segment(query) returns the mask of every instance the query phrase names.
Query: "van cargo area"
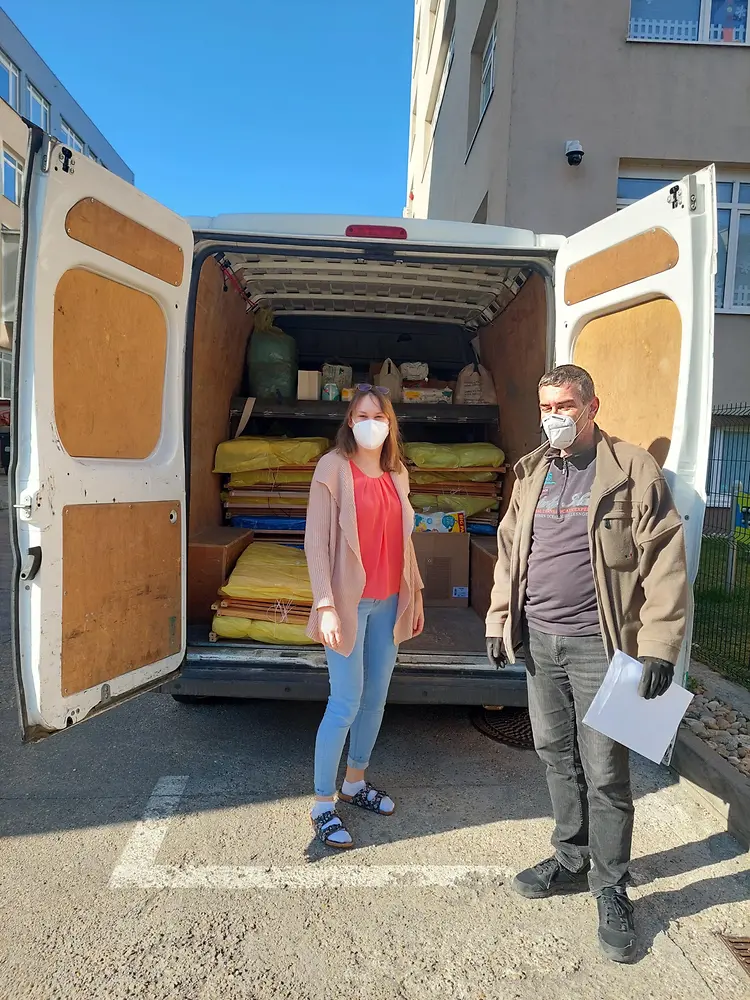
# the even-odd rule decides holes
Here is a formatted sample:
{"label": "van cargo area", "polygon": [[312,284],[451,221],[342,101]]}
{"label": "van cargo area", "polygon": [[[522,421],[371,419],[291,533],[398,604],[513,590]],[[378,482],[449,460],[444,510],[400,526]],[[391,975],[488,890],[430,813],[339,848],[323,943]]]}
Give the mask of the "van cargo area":
{"label": "van cargo area", "polygon": [[[205,593],[203,538],[242,549],[242,532],[232,525],[222,502],[223,477],[213,472],[217,445],[238,435],[333,438],[346,409],[345,401],[256,399],[249,417],[247,351],[258,309],[272,310],[274,325],[295,339],[299,371],[317,372],[331,360],[352,367],[355,383],[376,381],[373,375],[384,361],[426,363],[431,377],[450,384],[478,352],[483,366],[491,373],[497,397],[497,406],[404,402],[396,405],[404,441],[443,443],[492,442],[505,452],[505,470],[539,443],[536,385],[549,355],[551,286],[544,273],[551,254],[535,263],[521,250],[515,258],[495,250],[393,249],[391,245],[305,244],[300,239],[283,246],[227,236],[218,246],[215,234],[196,234],[198,262],[204,246],[204,259],[194,276],[191,305],[193,320],[188,342],[189,430],[188,650],[183,672],[164,688],[181,700],[210,696],[324,699],[329,691],[324,653],[320,645],[286,646],[254,641],[220,639],[212,631]],[[465,567],[469,592],[459,606],[427,606],[424,635],[402,646],[390,691],[390,701],[518,705],[527,702],[523,665],[493,671],[486,660],[483,622],[492,569],[492,530],[485,527],[485,537],[473,536],[471,567]],[[505,474],[501,505],[507,505],[512,478]]]}

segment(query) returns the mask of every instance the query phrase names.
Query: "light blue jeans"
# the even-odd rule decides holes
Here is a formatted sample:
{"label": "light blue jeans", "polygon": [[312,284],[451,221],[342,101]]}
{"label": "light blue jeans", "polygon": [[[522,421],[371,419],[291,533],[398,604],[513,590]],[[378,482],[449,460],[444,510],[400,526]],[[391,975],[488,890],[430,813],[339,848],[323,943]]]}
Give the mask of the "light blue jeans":
{"label": "light blue jeans", "polygon": [[336,793],[338,770],[347,734],[350,738],[348,763],[352,768],[363,769],[367,767],[382,721],[387,694],[398,651],[393,639],[398,603],[398,594],[383,601],[364,599],[359,603],[357,634],[354,649],[347,658],[326,647],[330,686],[330,697],[316,737],[314,774],[315,794],[320,797],[330,797]]}

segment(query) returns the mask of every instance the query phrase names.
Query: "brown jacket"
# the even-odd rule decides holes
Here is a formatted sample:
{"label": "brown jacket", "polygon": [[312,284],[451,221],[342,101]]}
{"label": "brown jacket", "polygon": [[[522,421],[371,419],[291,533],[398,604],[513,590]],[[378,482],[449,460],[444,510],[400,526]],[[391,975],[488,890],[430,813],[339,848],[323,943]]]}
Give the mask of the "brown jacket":
{"label": "brown jacket", "polygon": [[[589,510],[589,537],[602,632],[609,657],[618,648],[632,656],[653,656],[676,664],[684,638],[690,598],[682,524],[661,469],[647,451],[608,436],[596,428],[596,469]],[[535,511],[549,465],[547,444],[521,460],[515,468],[516,477],[510,506],[498,529],[498,555],[486,631],[489,637],[502,637],[508,657],[513,662],[513,651],[522,642],[522,620]]]}
{"label": "brown jacket", "polygon": [[[357,610],[366,582],[360,551],[353,478],[349,460],[333,450],[318,462],[312,483],[306,521],[305,548],[313,596],[313,607],[307,634],[320,642],[319,608],[334,607],[341,621],[342,637],[338,652],[345,656],[350,655],[354,647],[357,629]],[[424,587],[417,565],[412,539],[414,512],[409,502],[409,476],[403,465],[398,472],[391,474],[401,501],[403,515],[404,561],[394,636],[396,645],[412,638],[416,593]]]}

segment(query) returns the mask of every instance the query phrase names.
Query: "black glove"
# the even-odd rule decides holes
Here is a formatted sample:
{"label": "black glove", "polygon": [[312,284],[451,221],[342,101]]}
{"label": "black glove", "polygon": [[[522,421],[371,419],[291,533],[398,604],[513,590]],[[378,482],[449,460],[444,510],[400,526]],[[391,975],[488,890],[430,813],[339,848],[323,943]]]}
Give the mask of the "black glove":
{"label": "black glove", "polygon": [[640,657],[639,659],[643,666],[642,676],[638,688],[638,695],[646,699],[652,699],[664,694],[672,683],[674,675],[674,666],[666,660],[650,657]]}
{"label": "black glove", "polygon": [[504,648],[503,639],[498,637],[487,637],[486,642],[486,647],[488,659],[491,666],[495,668],[504,668],[507,663],[507,657]]}

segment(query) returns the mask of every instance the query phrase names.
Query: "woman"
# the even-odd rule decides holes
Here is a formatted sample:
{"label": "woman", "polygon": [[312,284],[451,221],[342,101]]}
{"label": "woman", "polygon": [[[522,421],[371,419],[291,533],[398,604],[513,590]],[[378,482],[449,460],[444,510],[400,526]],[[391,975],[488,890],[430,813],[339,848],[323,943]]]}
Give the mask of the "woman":
{"label": "woman", "polygon": [[354,842],[336,812],[335,797],[338,768],[347,734],[351,736],[346,774],[339,799],[370,811],[389,816],[396,809],[392,800],[365,780],[365,773],[379,730],[399,643],[421,634],[424,624],[422,585],[411,538],[414,514],[408,499],[408,475],[403,464],[397,420],[386,390],[364,384],[358,388],[336,437],[336,447],[319,461],[312,483],[306,526],[305,547],[313,594],[313,607],[308,634],[326,645],[331,695],[315,741],[315,802],[310,816],[317,836],[327,847],[350,848]]}

